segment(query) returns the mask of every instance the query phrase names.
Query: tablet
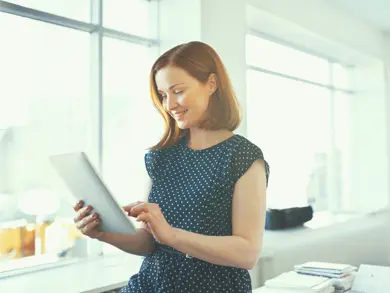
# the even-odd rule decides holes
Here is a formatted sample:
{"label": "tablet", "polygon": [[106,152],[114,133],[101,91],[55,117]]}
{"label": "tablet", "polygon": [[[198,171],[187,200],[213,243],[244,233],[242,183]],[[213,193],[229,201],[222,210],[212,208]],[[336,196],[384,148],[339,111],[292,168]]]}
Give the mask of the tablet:
{"label": "tablet", "polygon": [[84,152],[73,152],[75,153],[61,154],[48,157],[51,164],[63,180],[70,191],[77,200],[82,200],[86,205],[90,205],[93,209],[90,213],[96,212],[100,215],[101,222],[99,226],[99,231],[126,234],[137,234],[137,229],[118,202],[110,192],[102,180]]}

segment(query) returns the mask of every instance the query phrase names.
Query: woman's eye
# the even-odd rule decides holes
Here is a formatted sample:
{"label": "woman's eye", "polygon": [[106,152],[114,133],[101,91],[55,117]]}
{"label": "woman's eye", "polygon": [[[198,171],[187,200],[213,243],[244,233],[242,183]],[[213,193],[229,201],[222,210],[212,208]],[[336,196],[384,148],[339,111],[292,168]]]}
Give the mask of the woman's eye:
{"label": "woman's eye", "polygon": [[180,90],[175,90],[174,93],[176,94],[180,94],[184,91]]}

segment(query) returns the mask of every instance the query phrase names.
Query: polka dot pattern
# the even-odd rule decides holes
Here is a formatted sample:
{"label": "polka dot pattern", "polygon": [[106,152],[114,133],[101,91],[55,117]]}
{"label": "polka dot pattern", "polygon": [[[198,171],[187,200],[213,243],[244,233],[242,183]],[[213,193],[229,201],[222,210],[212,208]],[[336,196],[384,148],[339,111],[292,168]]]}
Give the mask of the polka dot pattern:
{"label": "polka dot pattern", "polygon": [[[158,203],[169,224],[174,227],[205,235],[222,236],[232,235],[232,200],[234,185],[257,159],[264,160],[262,152],[258,147],[242,136],[236,135],[212,147],[201,150],[194,150],[188,147],[185,137],[175,145],[166,149],[150,151],[145,155],[145,162],[148,173],[153,182],[152,189],[149,198],[149,202]],[[195,292],[210,293],[223,292],[246,293],[251,292],[251,280],[248,271],[243,269],[216,265],[194,258],[187,258],[169,246],[163,246],[152,239],[156,243],[157,249],[145,258],[138,274],[131,277],[127,286],[119,292],[124,293],[158,293]],[[267,177],[268,183],[269,169],[268,165],[265,161]]]}

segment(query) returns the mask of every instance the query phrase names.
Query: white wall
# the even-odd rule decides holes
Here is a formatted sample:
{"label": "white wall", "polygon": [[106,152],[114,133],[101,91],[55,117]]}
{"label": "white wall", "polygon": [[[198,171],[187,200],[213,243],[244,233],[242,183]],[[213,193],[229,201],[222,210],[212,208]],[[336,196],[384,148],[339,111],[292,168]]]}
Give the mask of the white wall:
{"label": "white wall", "polygon": [[[202,41],[208,43],[214,47],[220,55],[225,64],[234,87],[243,112],[245,114],[246,104],[246,57],[245,46],[246,24],[246,13],[244,1],[230,0],[202,0],[202,24],[201,33]],[[246,134],[246,120],[244,116],[237,133]],[[223,11],[220,10],[223,6]]]}
{"label": "white wall", "polygon": [[[247,0],[247,3],[260,10],[271,14],[291,23],[292,26],[297,26],[308,31],[319,38],[355,49],[360,52],[370,56],[382,58],[383,54],[383,38],[381,33],[372,26],[358,20],[347,13],[333,6],[329,1],[321,0],[313,0],[309,1],[303,0]],[[302,40],[299,35],[295,34],[292,39]]]}
{"label": "white wall", "polygon": [[389,201],[388,183],[389,179],[388,165],[389,155],[387,139],[386,106],[386,94],[383,62],[376,62],[369,65],[356,67],[355,72],[355,87],[357,92],[352,98],[350,102],[351,124],[351,142],[350,151],[351,155],[350,170],[350,180],[351,184],[350,192],[344,200],[347,200],[349,209],[361,211],[369,211],[386,207]]}
{"label": "white wall", "polygon": [[[385,70],[386,86],[386,90],[387,94],[386,101],[387,116],[386,125],[388,125],[387,130],[387,137],[388,151],[390,154],[390,32],[388,32],[385,36],[384,53],[385,51]],[[388,167],[390,171],[390,158],[389,160]],[[389,193],[389,203],[390,201],[390,191]]]}
{"label": "white wall", "polygon": [[[208,43],[214,47],[221,57],[226,67],[231,78],[243,111],[245,113],[246,82],[245,41],[246,26],[245,17],[245,2],[237,0],[231,0],[227,1],[219,0],[165,0],[160,2],[160,24],[159,35],[161,43],[161,52],[164,52],[174,46],[186,41],[199,40]],[[244,118],[237,132],[245,135],[246,131],[245,119]]]}
{"label": "white wall", "polygon": [[[388,153],[389,152],[390,154],[390,32],[386,34],[385,35],[385,48],[386,56],[385,54],[386,74],[386,84],[387,96],[386,100],[387,102],[386,106],[387,112],[387,118],[386,123],[388,127],[387,128]],[[389,194],[389,206],[388,204],[389,209],[387,225],[388,228],[390,225],[390,191]],[[387,229],[387,233],[389,240],[390,238],[390,229]],[[388,165],[389,170],[390,168],[390,160],[389,158]],[[390,245],[389,247],[389,262],[390,260]],[[389,180],[390,182],[390,177]]]}

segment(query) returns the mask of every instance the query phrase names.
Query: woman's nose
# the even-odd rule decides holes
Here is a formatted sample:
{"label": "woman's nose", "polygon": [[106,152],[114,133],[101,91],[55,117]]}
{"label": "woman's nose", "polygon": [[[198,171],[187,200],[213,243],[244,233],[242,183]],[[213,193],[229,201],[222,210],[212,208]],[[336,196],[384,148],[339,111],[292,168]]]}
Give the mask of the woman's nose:
{"label": "woman's nose", "polygon": [[169,112],[170,111],[174,110],[177,106],[177,102],[175,98],[175,97],[169,95],[168,97],[167,95],[166,102],[166,108]]}

